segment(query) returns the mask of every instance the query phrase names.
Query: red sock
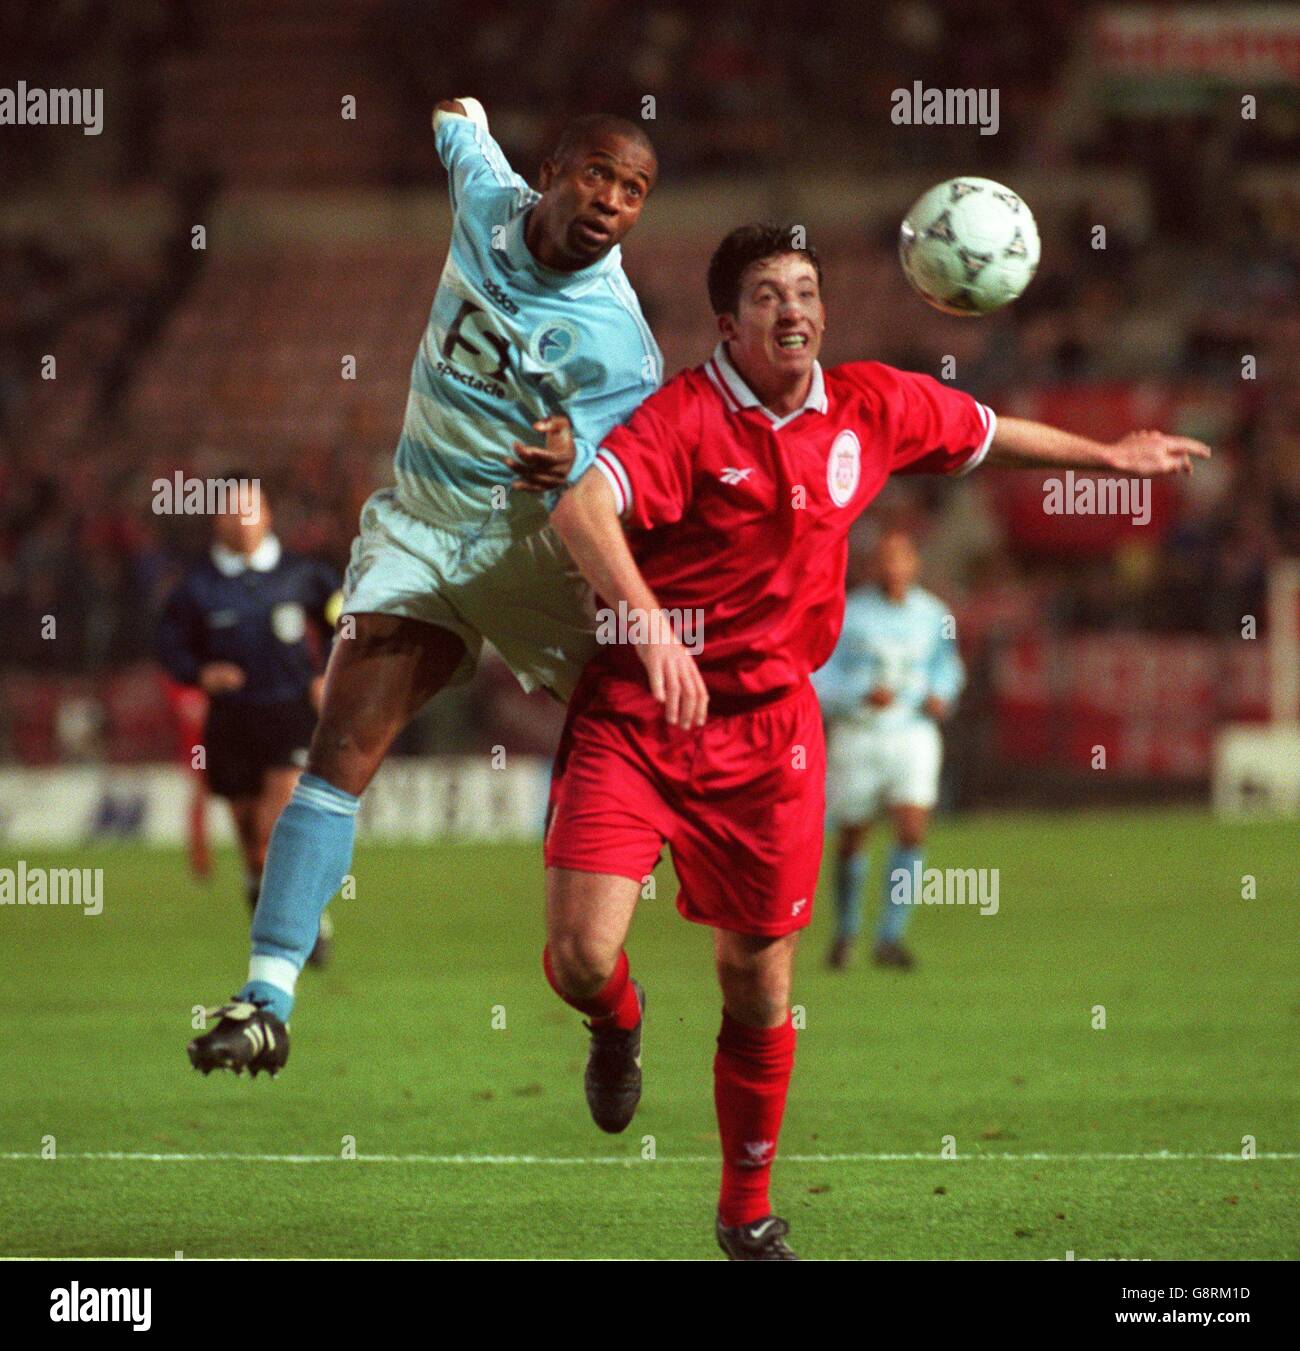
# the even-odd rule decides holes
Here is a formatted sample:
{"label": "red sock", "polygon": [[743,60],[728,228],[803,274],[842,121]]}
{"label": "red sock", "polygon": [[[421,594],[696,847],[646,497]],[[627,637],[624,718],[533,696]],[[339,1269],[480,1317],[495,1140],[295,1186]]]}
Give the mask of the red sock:
{"label": "red sock", "polygon": [[722,1224],[728,1227],[751,1223],[772,1213],[768,1188],[793,1065],[796,1037],[790,1017],[778,1027],[763,1029],[740,1024],[724,1012],[714,1065],[716,1109],[722,1145],[723,1161],[719,1214]]}
{"label": "red sock", "polygon": [[547,980],[557,995],[572,1007],[584,1013],[594,1022],[608,1022],[621,1029],[629,1030],[637,1026],[641,1019],[640,1005],[630,977],[629,961],[625,952],[620,953],[614,972],[604,986],[593,995],[584,997],[569,996],[559,985],[551,962],[549,947],[543,951],[543,965]]}

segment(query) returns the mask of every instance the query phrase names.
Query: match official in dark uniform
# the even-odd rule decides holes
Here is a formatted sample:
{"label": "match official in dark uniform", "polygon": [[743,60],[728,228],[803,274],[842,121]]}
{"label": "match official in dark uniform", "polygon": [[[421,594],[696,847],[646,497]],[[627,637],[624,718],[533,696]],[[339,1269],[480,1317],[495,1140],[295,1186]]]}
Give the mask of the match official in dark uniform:
{"label": "match official in dark uniform", "polygon": [[[287,552],[273,533],[269,503],[259,484],[250,513],[215,516],[214,539],[207,558],[190,569],[165,604],[156,635],[156,656],[175,681],[203,688],[210,700],[204,738],[206,776],[210,792],[228,799],[245,863],[248,904],[256,906],[270,834],[304,767],[316,719],[325,660],[341,600],[339,575],[324,561]],[[324,916],[311,964],[322,965],[328,956],[331,922]],[[254,481],[235,473],[221,476],[246,484]]]}

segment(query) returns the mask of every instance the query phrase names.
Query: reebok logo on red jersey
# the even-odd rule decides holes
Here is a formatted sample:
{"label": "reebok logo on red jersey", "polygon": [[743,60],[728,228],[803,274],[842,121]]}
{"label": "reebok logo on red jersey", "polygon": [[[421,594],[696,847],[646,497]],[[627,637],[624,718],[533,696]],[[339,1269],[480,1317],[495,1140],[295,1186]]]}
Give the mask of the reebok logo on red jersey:
{"label": "reebok logo on red jersey", "polygon": [[754,472],[752,467],[741,468],[731,467],[724,467],[719,476],[720,481],[729,485],[734,485],[744,482],[749,475]]}

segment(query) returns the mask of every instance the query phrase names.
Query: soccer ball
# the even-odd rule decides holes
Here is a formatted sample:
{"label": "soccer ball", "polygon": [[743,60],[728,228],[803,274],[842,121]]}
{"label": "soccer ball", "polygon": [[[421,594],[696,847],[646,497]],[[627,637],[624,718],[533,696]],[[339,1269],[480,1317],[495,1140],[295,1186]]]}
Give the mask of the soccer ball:
{"label": "soccer ball", "polygon": [[1019,297],[1034,276],[1041,254],[1037,225],[1026,203],[1013,191],[987,178],[963,177],[945,181],[923,194],[907,213],[900,230],[899,253],[905,277],[926,302],[946,313],[961,316],[984,315]]}

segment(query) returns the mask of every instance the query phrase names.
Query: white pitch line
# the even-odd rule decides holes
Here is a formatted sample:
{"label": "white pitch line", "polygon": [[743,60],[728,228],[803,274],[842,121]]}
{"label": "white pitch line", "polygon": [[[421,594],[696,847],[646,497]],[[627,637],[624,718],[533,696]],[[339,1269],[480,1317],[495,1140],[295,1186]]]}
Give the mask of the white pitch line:
{"label": "white pitch line", "polygon": [[[352,1163],[469,1166],[637,1166],[645,1163],[718,1164],[718,1154],[682,1156],[661,1155],[651,1161],[635,1156],[564,1157],[560,1156],[500,1155],[362,1154],[348,1160],[337,1154],[159,1153],[106,1151],[58,1153],[54,1160],[38,1152],[0,1152],[0,1162],[41,1161],[95,1161],[157,1163],[213,1163],[230,1162],[302,1165],[348,1162]],[[939,1163],[981,1161],[1014,1163],[1133,1162],[1209,1162],[1300,1161],[1299,1152],[1262,1152],[1249,1161],[1237,1153],[1199,1153],[1159,1151],[1142,1153],[969,1153],[947,1158],[935,1153],[874,1153],[780,1154],[779,1162],[809,1164],[925,1162]]]}

